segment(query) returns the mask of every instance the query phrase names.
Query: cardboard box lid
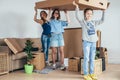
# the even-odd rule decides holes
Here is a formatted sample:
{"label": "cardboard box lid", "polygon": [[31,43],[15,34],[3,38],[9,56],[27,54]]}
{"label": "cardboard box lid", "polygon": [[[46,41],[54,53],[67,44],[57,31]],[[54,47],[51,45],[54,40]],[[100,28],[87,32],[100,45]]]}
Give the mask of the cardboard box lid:
{"label": "cardboard box lid", "polygon": [[[71,10],[75,10],[75,6],[73,5],[73,1],[75,0],[47,0],[45,1],[36,2],[35,4],[35,7],[38,9],[46,9],[53,8],[51,9],[57,8],[61,10],[65,10],[64,9],[71,11]],[[107,9],[108,4],[107,0],[99,0],[101,1],[97,0],[76,0],[76,1],[79,5],[81,10],[86,8],[89,7],[90,7],[96,10]]]}

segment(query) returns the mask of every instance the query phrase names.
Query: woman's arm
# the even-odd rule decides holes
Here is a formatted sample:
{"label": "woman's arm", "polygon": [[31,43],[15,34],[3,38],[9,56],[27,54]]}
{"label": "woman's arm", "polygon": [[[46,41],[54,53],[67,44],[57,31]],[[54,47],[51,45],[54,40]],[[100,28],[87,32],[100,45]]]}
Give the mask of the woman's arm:
{"label": "woman's arm", "polygon": [[40,19],[37,19],[37,8],[35,6],[34,10],[35,9],[34,21],[42,25],[43,23],[44,22]]}
{"label": "woman's arm", "polygon": [[67,22],[70,23],[69,15],[68,14],[67,10],[64,10]]}
{"label": "woman's arm", "polygon": [[50,21],[51,16],[51,12],[52,10],[53,9],[49,8],[48,15],[46,19],[46,21]]}

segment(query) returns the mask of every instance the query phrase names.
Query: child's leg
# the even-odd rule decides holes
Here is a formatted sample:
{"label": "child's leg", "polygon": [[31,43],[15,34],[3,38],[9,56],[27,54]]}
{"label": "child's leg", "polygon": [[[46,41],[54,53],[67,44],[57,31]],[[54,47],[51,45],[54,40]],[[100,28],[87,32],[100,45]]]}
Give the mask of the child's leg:
{"label": "child's leg", "polygon": [[88,66],[89,68],[88,64],[89,60],[90,48],[90,43],[87,41],[83,41],[83,49],[84,55],[83,68],[84,75],[88,75],[89,74],[88,71]]}
{"label": "child's leg", "polygon": [[90,74],[93,74],[94,72],[94,63],[96,51],[96,44],[97,43],[93,42],[91,44],[90,53],[90,57],[89,55],[90,61],[89,60],[90,63]]}

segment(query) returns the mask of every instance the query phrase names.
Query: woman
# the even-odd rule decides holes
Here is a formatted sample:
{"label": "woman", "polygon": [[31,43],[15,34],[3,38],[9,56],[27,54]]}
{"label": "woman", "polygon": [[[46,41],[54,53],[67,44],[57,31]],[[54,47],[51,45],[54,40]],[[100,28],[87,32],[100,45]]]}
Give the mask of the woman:
{"label": "woman", "polygon": [[[78,4],[74,3],[76,2],[74,0],[73,5],[77,6],[76,7],[76,17],[80,24],[82,28],[82,36],[83,44],[84,60],[83,67],[84,75],[84,79],[87,80],[97,80],[97,78],[94,73],[94,63],[96,48],[96,42],[98,39],[97,40],[96,26],[101,24],[102,22],[103,24],[104,18],[104,12],[103,10],[102,18],[99,20],[92,20],[93,13],[93,9],[89,8],[86,8],[84,11],[84,17],[83,21],[81,18],[80,20],[79,12],[79,8]],[[88,61],[90,65],[89,70],[90,70],[88,73]]]}
{"label": "woman", "polygon": [[51,31],[51,35],[50,46],[52,50],[52,54],[53,64],[53,69],[56,69],[55,56],[55,55],[57,51],[56,47],[57,49],[58,47],[59,51],[58,53],[60,53],[60,59],[61,65],[60,69],[62,70],[66,69],[64,63],[64,37],[63,39],[64,26],[67,26],[69,22],[68,15],[67,16],[67,11],[64,11],[66,16],[67,21],[64,21],[60,20],[60,11],[58,9],[54,9],[56,10],[53,10],[52,15],[50,21]]}
{"label": "woman", "polygon": [[48,22],[48,19],[50,14],[50,10],[49,9],[49,14],[47,18],[47,13],[45,11],[41,11],[40,14],[41,19],[37,19],[37,10],[35,7],[35,12],[34,21],[40,24],[41,25],[43,30],[41,38],[42,46],[43,51],[45,54],[45,58],[46,64],[50,65],[49,64],[48,58],[49,48],[50,42],[51,32],[51,28]]}

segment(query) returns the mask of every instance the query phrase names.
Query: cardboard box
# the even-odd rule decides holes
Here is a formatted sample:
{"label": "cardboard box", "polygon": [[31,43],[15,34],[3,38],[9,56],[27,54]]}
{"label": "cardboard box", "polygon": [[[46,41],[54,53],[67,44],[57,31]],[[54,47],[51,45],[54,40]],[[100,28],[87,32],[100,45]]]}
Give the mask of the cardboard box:
{"label": "cardboard box", "polygon": [[80,58],[69,58],[68,63],[68,69],[69,71],[73,71],[78,72],[79,70],[79,68]]}
{"label": "cardboard box", "polygon": [[[37,2],[35,3],[35,7],[37,7],[39,9],[48,9],[52,7],[53,8],[59,8],[61,10],[65,10],[63,9],[70,10],[75,10],[75,5],[74,7],[73,2],[74,0],[45,0],[47,1],[43,1]],[[75,0],[78,4],[79,4],[80,8],[80,9],[84,9],[88,7],[90,7],[94,9],[101,9],[99,10],[104,9],[108,8],[107,7],[108,1],[106,0]]]}
{"label": "cardboard box", "polygon": [[65,58],[79,57],[82,57],[83,55],[82,41],[82,28],[66,28],[64,34],[64,40],[65,44],[64,49]]}
{"label": "cardboard box", "polygon": [[[98,75],[102,73],[102,59],[99,59],[95,60],[95,61],[94,65],[95,63],[94,67],[95,65],[94,70],[94,74]],[[83,74],[84,74],[83,71],[83,59],[81,59],[81,60],[80,63],[81,61],[80,67],[81,65],[80,73]],[[89,72],[89,67],[88,70]]]}
{"label": "cardboard box", "polygon": [[0,75],[3,74],[9,73],[9,60],[8,62],[9,58],[8,56],[9,52],[9,48],[6,46],[0,46]]}
{"label": "cardboard box", "polygon": [[33,66],[34,64],[34,69],[38,70],[42,70],[45,66],[45,58],[44,53],[40,52],[36,52],[38,53],[34,53],[34,57],[32,61]]}

